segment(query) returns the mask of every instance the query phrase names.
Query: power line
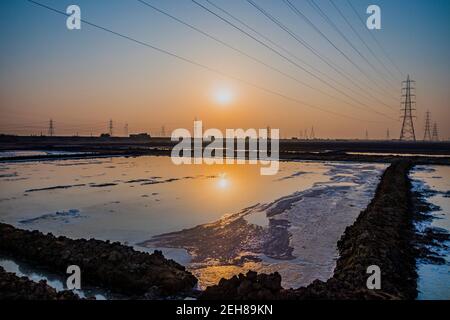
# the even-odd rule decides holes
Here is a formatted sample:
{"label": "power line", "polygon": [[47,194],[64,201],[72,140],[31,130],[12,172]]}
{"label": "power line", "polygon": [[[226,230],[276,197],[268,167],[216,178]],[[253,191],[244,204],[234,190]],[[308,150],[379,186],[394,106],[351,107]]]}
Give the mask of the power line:
{"label": "power line", "polygon": [[[394,108],[379,99],[371,93],[359,85],[352,77],[346,74],[344,70],[341,69],[336,65],[332,63],[318,52],[312,47],[303,39],[299,36],[295,35],[297,39],[296,40],[303,46],[316,56],[337,73],[343,77],[361,91],[356,91],[349,87],[342,84],[342,82],[338,82],[322,72],[310,65],[288,50],[276,43],[266,36],[253,28],[249,25],[226,10],[214,3],[210,0],[205,0],[205,1],[234,20],[238,22],[262,38],[270,43],[277,48],[286,53],[290,56],[303,63],[322,75],[332,80],[345,88],[350,91],[357,94],[361,94],[363,93],[368,96],[375,100],[381,104],[393,110]],[[289,35],[293,36],[292,31]]]}
{"label": "power line", "polygon": [[[371,107],[359,101],[349,95],[335,86],[306,69],[281,53],[277,50],[271,47],[265,43],[234,24],[208,8],[204,6],[195,0],[190,0],[194,3],[203,9],[217,17],[226,23],[249,37],[284,59],[305,72],[343,95],[356,102],[369,108]],[[396,122],[396,120],[385,114],[378,111],[372,109],[372,112],[378,113],[378,114],[390,119]]]}
{"label": "power line", "polygon": [[[352,65],[371,82],[378,86],[378,85],[372,78],[343,51],[326,35],[309,19],[294,5],[288,0],[283,0],[293,12],[297,14],[300,17],[306,19],[306,20],[310,26],[311,26],[333,47]],[[318,9],[312,5],[310,5],[316,10]],[[254,2],[251,0],[246,0],[249,2]]]}
{"label": "power line", "polygon": [[[261,7],[257,5],[253,2],[249,2],[249,0],[247,0],[251,5],[286,32],[293,38],[317,57],[329,66],[334,70],[353,84],[359,89],[366,94],[385,106],[393,110],[394,108],[380,100],[369,92],[363,88],[352,79],[351,76],[347,76],[345,73],[323,56],[303,39],[297,34],[293,32],[287,27]],[[312,24],[306,16],[305,16],[300,12],[298,13],[303,16]],[[358,101],[358,103],[367,106],[367,105]],[[354,91],[347,87],[345,87],[349,90]],[[297,9],[294,6],[294,9],[291,8],[291,10]],[[352,99],[356,101],[356,99]]]}
{"label": "power line", "polygon": [[[346,42],[364,61],[377,73],[382,76],[382,80],[386,81],[386,85],[387,83],[392,88],[392,84],[388,82],[386,78],[385,79],[385,74],[380,72],[366,57],[350,40],[340,29],[333,21],[324,11],[314,0],[309,0],[309,3],[314,5],[316,9],[319,13],[335,31],[339,33],[339,34]],[[329,0],[333,5],[333,6],[338,7],[333,3],[334,2]]]}
{"label": "power line", "polygon": [[[337,99],[355,108],[366,110],[358,105],[355,105],[327,92],[313,86],[290,75],[280,70],[241,50],[233,46],[232,46],[218,38],[180,19],[160,9],[155,6],[150,4],[145,1],[141,0],[136,0],[139,2],[166,16],[199,33],[221,44],[226,47],[231,49],[272,70],[283,75],[292,80],[305,86],[328,96],[332,98]],[[375,112],[381,115],[385,115],[377,111]],[[365,105],[358,101],[356,101],[360,104]],[[317,72],[321,72],[318,69]],[[369,109],[371,108],[366,105]],[[315,68],[310,66],[308,67]],[[302,61],[306,64],[306,62]]]}
{"label": "power line", "polygon": [[[126,35],[120,33],[99,25],[88,21],[84,19],[80,19],[83,23],[112,34],[140,45],[147,47],[164,54],[209,71],[220,75],[240,82],[271,94],[281,97],[285,99],[308,107],[314,109],[337,116],[349,119],[368,122],[378,122],[376,121],[359,119],[355,117],[343,114],[325,109],[322,107],[308,103],[281,93],[264,87],[234,76],[229,75],[221,71],[195,61],[190,59],[160,48]],[[33,0],[27,0],[27,1],[36,5],[67,17],[69,15],[64,12]]]}
{"label": "power line", "polygon": [[346,75],[344,71],[340,69],[335,65],[331,63],[324,57],[313,48],[305,42],[300,43],[304,46],[316,56],[320,59],[337,73],[346,79],[361,91],[358,92],[356,91],[331,78],[331,77],[318,70],[288,50],[283,47],[253,28],[249,25],[226,10],[209,0],[205,0],[205,1],[234,20],[238,22],[262,38],[270,43],[277,48],[299,61],[305,64],[312,69],[324,76],[336,82],[348,90],[354,93],[359,94],[363,93],[372,98],[378,102],[393,110],[394,108],[380,100],[362,87],[349,76]]}
{"label": "power line", "polygon": [[[385,56],[389,61],[395,68],[402,77],[403,77],[403,73],[401,71],[386,51],[381,44],[377,39],[373,33],[374,32],[367,32],[369,33],[374,41],[378,46],[381,50]],[[347,0],[347,2],[354,12],[364,27],[365,29],[366,27],[366,26],[363,20],[356,9],[353,5],[350,0]]]}
{"label": "power line", "polygon": [[391,77],[392,79],[397,81],[398,79],[379,57],[374,52],[364,39],[355,28],[351,22],[350,22],[342,11],[336,4],[333,0],[329,0],[329,1],[334,7],[338,12],[342,18],[343,18],[352,30],[353,32],[359,39],[369,51],[372,55],[386,71]]}
{"label": "power line", "polygon": [[[247,53],[233,46],[232,46],[216,37],[174,16],[146,2],[142,0],[136,0],[143,4],[159,12],[184,25],[217,42],[245,56],[260,64],[264,65],[264,66],[285,76],[292,80],[293,80],[305,86],[336,99],[340,99],[339,98],[319,89],[312,86],[307,83],[300,80],[282,71]],[[344,100],[340,100],[346,103],[349,103]],[[355,105],[349,104],[353,107]]]}

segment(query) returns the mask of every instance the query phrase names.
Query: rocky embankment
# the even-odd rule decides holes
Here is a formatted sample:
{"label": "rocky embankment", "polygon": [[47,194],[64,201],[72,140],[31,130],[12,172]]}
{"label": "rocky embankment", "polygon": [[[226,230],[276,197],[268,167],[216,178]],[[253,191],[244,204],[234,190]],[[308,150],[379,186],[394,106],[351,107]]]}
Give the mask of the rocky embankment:
{"label": "rocky embankment", "polygon": [[73,240],[62,236],[56,237],[51,234],[46,234],[36,231],[29,231],[17,229],[10,225],[0,223],[0,252],[45,267],[54,272],[65,274],[69,265],[76,265],[80,267],[82,280],[90,284],[110,289],[115,292],[152,299],[165,296],[181,294],[192,290],[198,280],[182,266],[172,260],[165,259],[160,251],[156,251],[152,254],[135,251],[133,248],[122,245],[118,242],[112,243],[105,241],[90,239]]}
{"label": "rocky embankment", "polygon": [[[410,184],[408,173],[411,167],[411,161],[399,161],[394,163],[385,171],[377,188],[375,196],[369,205],[359,216],[353,225],[346,228],[345,232],[338,243],[339,255],[333,277],[325,282],[317,280],[306,287],[286,290],[281,287],[281,278],[279,274],[264,275],[251,272],[228,279],[222,279],[218,285],[209,287],[201,294],[200,299],[352,299],[413,299],[417,296],[415,262],[416,252],[413,245],[414,237],[413,216],[411,206]],[[369,276],[366,272],[370,265],[379,265],[381,272],[381,290],[367,290],[366,281]]]}
{"label": "rocky embankment", "polygon": [[78,296],[70,291],[64,291],[58,292],[53,288],[47,285],[45,281],[36,282],[32,281],[25,277],[19,277],[12,273],[8,273],[0,266],[0,300],[79,300]]}

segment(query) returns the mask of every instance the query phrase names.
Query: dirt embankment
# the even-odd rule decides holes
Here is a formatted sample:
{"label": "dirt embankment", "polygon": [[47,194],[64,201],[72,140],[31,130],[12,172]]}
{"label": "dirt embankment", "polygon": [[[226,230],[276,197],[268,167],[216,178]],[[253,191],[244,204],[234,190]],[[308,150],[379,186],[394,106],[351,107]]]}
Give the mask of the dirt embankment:
{"label": "dirt embankment", "polygon": [[149,254],[136,251],[132,248],[116,243],[91,239],[73,240],[62,236],[56,237],[51,234],[46,235],[37,231],[29,231],[17,229],[12,226],[0,223],[0,252],[43,266],[54,272],[65,274],[69,265],[78,265],[81,270],[82,279],[90,284],[107,288],[119,293],[154,298],[161,296],[175,295],[185,292],[191,291],[198,280],[182,266],[172,260],[165,259],[160,251]]}
{"label": "dirt embankment", "polygon": [[[411,206],[410,184],[408,173],[411,167],[411,161],[399,161],[393,163],[384,173],[376,192],[375,196],[369,205],[359,216],[353,225],[346,228],[345,232],[338,243],[339,255],[333,277],[325,282],[317,280],[308,286],[297,289],[284,290],[281,286],[281,277],[277,273],[269,275],[258,275],[252,272],[228,280],[222,279],[218,285],[208,287],[199,299],[413,299],[417,296],[415,262],[416,252],[413,245],[414,238],[413,217]],[[366,282],[369,275],[366,268],[374,264],[381,269],[381,290],[368,290]]]}

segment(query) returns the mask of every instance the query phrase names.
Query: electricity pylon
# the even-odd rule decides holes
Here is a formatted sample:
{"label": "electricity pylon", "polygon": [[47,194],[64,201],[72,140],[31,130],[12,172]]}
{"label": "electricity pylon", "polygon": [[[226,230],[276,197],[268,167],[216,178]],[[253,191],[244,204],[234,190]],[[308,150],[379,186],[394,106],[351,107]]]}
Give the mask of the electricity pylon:
{"label": "electricity pylon", "polygon": [[48,132],[49,136],[53,136],[54,134],[54,123],[52,119],[49,120],[49,125]]}
{"label": "electricity pylon", "polygon": [[113,134],[113,123],[112,118],[109,122],[109,135],[112,136]]}
{"label": "electricity pylon", "polygon": [[439,141],[438,132],[437,123],[435,122],[433,126],[432,136],[431,140],[434,141]]}
{"label": "electricity pylon", "polygon": [[430,141],[432,140],[431,131],[431,120],[430,111],[428,111],[426,112],[425,127],[424,136],[423,140],[426,141]]}
{"label": "electricity pylon", "polygon": [[415,94],[410,93],[414,89],[413,85],[416,81],[411,80],[408,74],[407,80],[402,82],[403,87],[402,88],[402,108],[401,110],[403,113],[402,119],[403,118],[401,131],[400,136],[400,141],[416,141],[413,119],[414,118],[413,113],[414,110],[413,105],[415,105]]}

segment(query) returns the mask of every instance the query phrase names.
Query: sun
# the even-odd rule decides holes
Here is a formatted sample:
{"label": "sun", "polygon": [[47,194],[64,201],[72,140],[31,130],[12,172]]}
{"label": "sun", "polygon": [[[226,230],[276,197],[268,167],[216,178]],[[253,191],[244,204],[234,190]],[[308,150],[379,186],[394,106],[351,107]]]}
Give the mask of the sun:
{"label": "sun", "polygon": [[229,187],[230,183],[230,182],[226,174],[227,173],[222,173],[220,174],[219,174],[217,182],[217,187],[221,189],[227,189]]}
{"label": "sun", "polygon": [[213,94],[213,97],[216,102],[221,105],[228,105],[233,102],[235,96],[233,91],[231,89],[227,88],[218,88],[220,89],[216,89]]}

